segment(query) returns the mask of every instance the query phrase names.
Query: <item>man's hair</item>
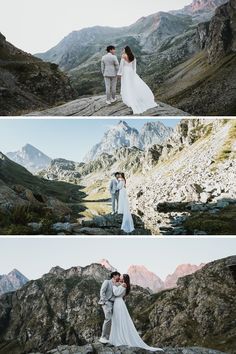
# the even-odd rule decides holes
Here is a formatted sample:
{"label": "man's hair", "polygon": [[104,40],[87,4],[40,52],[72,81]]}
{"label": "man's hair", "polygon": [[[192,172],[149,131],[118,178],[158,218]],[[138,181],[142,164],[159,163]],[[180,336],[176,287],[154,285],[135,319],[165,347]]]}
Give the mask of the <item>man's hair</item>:
{"label": "man's hair", "polygon": [[120,172],[116,172],[114,175],[116,176],[120,174]]}
{"label": "man's hair", "polygon": [[112,50],[116,49],[115,48],[115,46],[111,45],[109,45],[109,47],[108,45],[106,49],[108,53]]}
{"label": "man's hair", "polygon": [[113,277],[118,275],[118,276],[122,275],[117,271],[115,271],[111,273],[110,277],[112,280]]}

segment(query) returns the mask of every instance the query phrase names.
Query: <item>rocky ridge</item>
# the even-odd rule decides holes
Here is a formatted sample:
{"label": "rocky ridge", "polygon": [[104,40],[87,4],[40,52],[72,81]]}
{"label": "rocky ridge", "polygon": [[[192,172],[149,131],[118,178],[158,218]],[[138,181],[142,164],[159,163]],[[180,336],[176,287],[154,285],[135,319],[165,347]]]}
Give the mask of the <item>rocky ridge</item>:
{"label": "rocky ridge", "polygon": [[0,295],[2,295],[4,293],[14,291],[20,288],[29,281],[25,276],[16,269],[13,269],[10,273],[2,275],[0,275]]}
{"label": "rocky ridge", "polygon": [[97,158],[104,153],[107,154],[111,154],[118,149],[122,147],[129,148],[135,147],[141,150],[144,150],[151,146],[155,144],[160,144],[164,143],[166,139],[170,137],[173,132],[173,129],[164,125],[164,124],[159,121],[152,121],[145,123],[140,132],[136,129],[129,126],[127,122],[121,120],[118,124],[113,126],[106,131],[101,141],[94,146],[85,156],[84,161],[88,162]]}
{"label": "rocky ridge", "polygon": [[[236,300],[235,296],[236,278],[236,257],[232,256],[209,263],[200,270],[192,274],[179,279],[176,289],[166,290],[154,295],[138,286],[134,286],[127,300],[127,305],[136,326],[144,340],[150,345],[162,347],[169,353],[205,353],[209,354],[218,351],[235,354],[235,348],[234,344],[236,336],[235,328]],[[61,351],[63,347],[56,349],[60,345],[71,351],[89,343],[96,343],[100,334],[103,318],[101,309],[98,305],[99,291],[102,281],[110,274],[103,266],[96,264],[85,267],[73,267],[67,270],[56,267],[39,279],[31,281],[18,291],[0,296],[0,354],[4,353],[4,348],[11,348],[12,353],[25,353],[44,353],[50,350]],[[106,346],[105,350],[114,351]]]}
{"label": "rocky ridge", "polygon": [[18,115],[36,109],[45,109],[59,103],[65,102],[74,98],[75,98],[75,93],[70,84],[68,77],[61,71],[59,69],[57,65],[52,63],[46,63],[39,59],[13,46],[11,43],[7,42],[5,37],[0,32],[0,115]]}

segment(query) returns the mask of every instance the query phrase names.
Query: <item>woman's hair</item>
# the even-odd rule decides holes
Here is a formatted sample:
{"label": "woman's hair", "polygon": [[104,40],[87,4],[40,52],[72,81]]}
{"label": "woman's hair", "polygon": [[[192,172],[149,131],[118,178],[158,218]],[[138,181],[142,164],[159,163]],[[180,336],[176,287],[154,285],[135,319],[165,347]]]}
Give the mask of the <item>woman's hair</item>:
{"label": "woman's hair", "polygon": [[128,56],[129,62],[133,62],[135,58],[133,53],[132,52],[131,48],[128,46],[127,45],[124,49],[127,56]]}
{"label": "woman's hair", "polygon": [[127,287],[126,288],[126,297],[130,292],[131,288],[130,283],[130,278],[128,274],[123,274],[123,278],[124,282],[125,283]]}
{"label": "woman's hair", "polygon": [[126,181],[125,174],[124,173],[120,173],[121,177],[124,179],[125,183],[126,186]]}

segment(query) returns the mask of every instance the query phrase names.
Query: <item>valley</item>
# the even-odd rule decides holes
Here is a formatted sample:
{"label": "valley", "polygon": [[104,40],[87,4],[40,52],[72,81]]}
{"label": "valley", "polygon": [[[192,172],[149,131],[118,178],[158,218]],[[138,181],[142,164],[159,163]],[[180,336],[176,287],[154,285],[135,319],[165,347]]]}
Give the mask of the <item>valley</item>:
{"label": "valley", "polygon": [[[108,185],[115,171],[124,171],[126,175],[130,207],[134,218],[135,228],[134,235],[235,235],[236,195],[235,184],[236,130],[235,121],[231,119],[189,119],[183,118],[174,130],[157,121],[149,121],[139,132],[123,120],[109,128],[101,140],[90,149],[84,157],[84,162],[76,162],[63,159],[53,159],[45,169],[38,171],[35,177],[22,167],[2,156],[6,164],[11,167],[0,173],[1,187],[5,196],[0,202],[1,211],[9,214],[9,203],[15,206],[28,206],[30,202],[36,210],[28,220],[24,214],[25,224],[21,232],[46,233],[88,235],[122,235],[120,228],[122,221],[122,215],[112,215]],[[39,207],[43,209],[43,217],[46,210],[54,215],[51,222],[47,222],[47,230],[42,229]],[[44,186],[44,195],[39,194],[40,186]],[[23,181],[19,182],[19,176],[24,176]],[[26,156],[26,165],[30,160]],[[13,178],[11,172],[15,171]],[[15,156],[21,156],[20,152]]]}
{"label": "valley", "polygon": [[236,72],[236,46],[235,18],[236,14],[236,0],[201,0],[197,1],[193,0],[190,5],[177,11],[159,12],[139,19],[134,23],[128,26],[115,28],[109,27],[95,26],[71,32],[56,45],[45,53],[28,54],[15,47],[1,34],[0,39],[0,78],[1,90],[0,101],[0,115],[57,116],[127,116],[132,115],[132,111],[122,103],[120,97],[114,105],[108,107],[105,102],[104,89],[104,82],[100,68],[100,62],[108,42],[112,42],[116,47],[119,60],[122,48],[128,44],[134,51],[138,64],[138,73],[153,91],[159,107],[144,113],[143,115],[156,116],[183,116],[187,115],[210,116],[234,116],[236,112],[235,90]]}

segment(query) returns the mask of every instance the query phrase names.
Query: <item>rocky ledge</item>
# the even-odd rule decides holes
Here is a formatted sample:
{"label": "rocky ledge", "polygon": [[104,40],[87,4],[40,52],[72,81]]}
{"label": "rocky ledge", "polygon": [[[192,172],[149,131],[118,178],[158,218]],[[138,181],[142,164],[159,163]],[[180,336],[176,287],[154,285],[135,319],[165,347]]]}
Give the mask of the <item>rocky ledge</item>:
{"label": "rocky ledge", "polygon": [[[143,349],[137,348],[131,348],[123,346],[121,347],[104,346],[100,344],[90,344],[82,346],[75,346],[77,345],[69,346],[65,345],[59,346],[55,349],[43,353],[54,354],[145,354],[150,352]],[[223,352],[215,350],[197,347],[179,348],[172,348],[168,347],[163,349],[165,354],[224,354]],[[42,353],[36,352],[30,354],[44,354]]]}
{"label": "rocky ledge", "polygon": [[[121,230],[122,219],[122,215],[114,215],[108,214],[101,216],[95,216],[92,220],[88,220],[84,219],[79,223],[68,223],[70,222],[62,223],[57,223],[53,225],[54,231],[58,234],[64,234],[87,235],[126,235],[126,233]],[[145,228],[144,224],[141,219],[141,218],[136,215],[132,215],[134,223],[135,230],[130,234],[139,235],[151,235],[151,231]]]}
{"label": "rocky ledge", "polygon": [[[122,101],[119,95],[117,102],[113,104],[109,105],[106,104],[106,97],[103,95],[100,96],[96,96],[88,97],[77,99],[62,105],[52,108],[44,110],[34,112],[27,114],[30,116],[128,116],[132,115],[132,110],[125,105]],[[181,110],[161,102],[157,102],[158,106],[143,113],[142,116],[189,116],[189,114]]]}

